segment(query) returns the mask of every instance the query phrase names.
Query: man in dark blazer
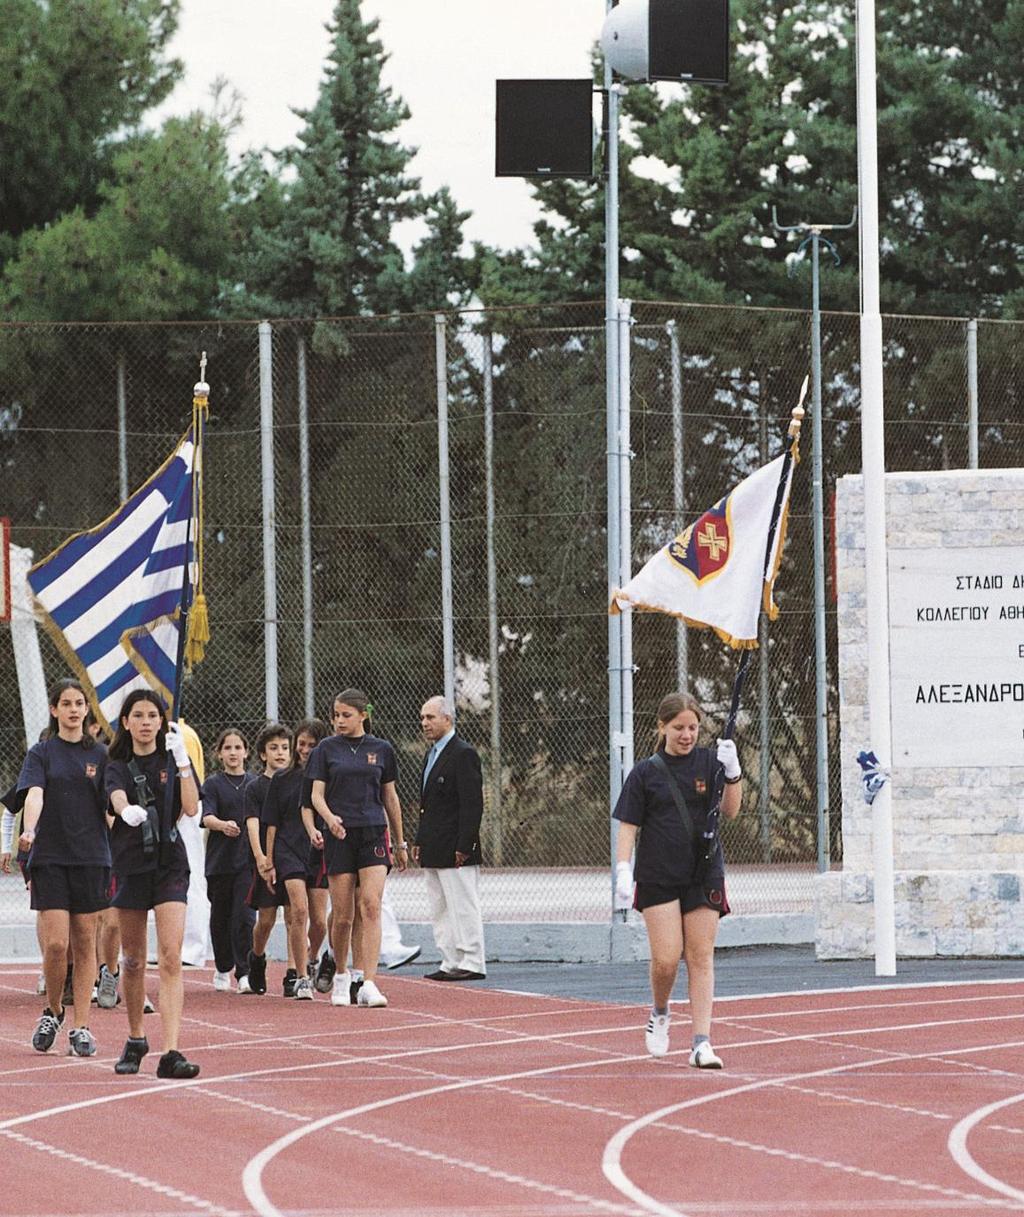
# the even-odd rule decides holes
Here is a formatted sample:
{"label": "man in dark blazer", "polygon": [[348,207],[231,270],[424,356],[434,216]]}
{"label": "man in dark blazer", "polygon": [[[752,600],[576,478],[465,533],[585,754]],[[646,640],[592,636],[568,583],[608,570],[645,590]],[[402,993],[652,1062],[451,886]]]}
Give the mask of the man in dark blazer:
{"label": "man in dark blazer", "polygon": [[412,857],[424,870],[435,941],[441,954],[441,969],[428,975],[428,979],[443,981],[482,980],[486,971],[483,927],[478,886],[481,857],[479,833],[483,810],[481,762],[475,750],[454,732],[454,709],[443,697],[434,696],[421,709],[421,728],[429,746],[421,779],[420,820]]}

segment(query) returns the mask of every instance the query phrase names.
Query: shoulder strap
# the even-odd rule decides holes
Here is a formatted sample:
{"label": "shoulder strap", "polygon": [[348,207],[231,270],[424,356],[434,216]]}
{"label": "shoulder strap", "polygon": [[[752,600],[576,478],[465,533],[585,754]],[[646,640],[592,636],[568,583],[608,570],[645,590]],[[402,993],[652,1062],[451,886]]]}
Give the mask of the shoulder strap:
{"label": "shoulder strap", "polygon": [[148,784],[146,777],[134,757],[127,764],[127,768],[135,786],[135,791],[138,805],[145,808],[155,805],[156,799]]}
{"label": "shoulder strap", "polygon": [[661,753],[657,752],[650,758],[653,764],[658,767],[667,780],[672,797],[688,837],[692,839],[694,832],[694,827],[692,819],[676,780]]}

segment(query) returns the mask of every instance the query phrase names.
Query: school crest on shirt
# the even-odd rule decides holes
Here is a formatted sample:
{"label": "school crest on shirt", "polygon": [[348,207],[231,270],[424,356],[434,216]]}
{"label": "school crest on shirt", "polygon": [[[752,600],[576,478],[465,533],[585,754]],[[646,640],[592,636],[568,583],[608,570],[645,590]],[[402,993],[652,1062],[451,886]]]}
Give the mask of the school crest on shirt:
{"label": "school crest on shirt", "polygon": [[168,771],[165,769],[160,769],[158,777],[158,781],[160,785],[166,784],[168,777]]}
{"label": "school crest on shirt", "polygon": [[378,760],[377,754],[375,752],[371,752],[367,754],[367,763],[372,766],[377,764]]}
{"label": "school crest on shirt", "polygon": [[91,779],[95,777],[97,773],[97,764],[89,762],[85,766],[85,774],[87,778]]}
{"label": "school crest on shirt", "polygon": [[697,794],[705,794],[707,790],[707,785],[705,780],[701,779],[695,779],[695,789]]}

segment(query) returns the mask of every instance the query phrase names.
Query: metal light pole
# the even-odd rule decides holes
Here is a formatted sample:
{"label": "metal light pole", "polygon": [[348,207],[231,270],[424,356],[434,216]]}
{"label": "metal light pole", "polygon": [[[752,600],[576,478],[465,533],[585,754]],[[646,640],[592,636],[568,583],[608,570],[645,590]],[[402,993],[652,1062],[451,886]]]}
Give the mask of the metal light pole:
{"label": "metal light pole", "polygon": [[830,812],[826,637],[825,616],[824,496],[823,491],[821,316],[820,307],[820,246],[823,239],[835,256],[834,246],[822,236],[822,232],[848,230],[856,224],[856,210],[849,223],[841,225],[806,223],[789,226],[781,226],[773,207],[773,226],[779,232],[805,232],[809,234],[798,249],[810,244],[812,260],[812,325],[811,329],[812,381],[812,505],[816,696],[816,759],[818,872],[828,871],[830,864]]}
{"label": "metal light pole", "polygon": [[[618,153],[619,99],[611,67],[606,56],[604,67],[606,173],[605,188],[605,282],[607,551],[608,603],[619,582],[620,558],[620,497],[619,440],[620,424],[618,295],[619,291],[619,240]],[[624,735],[622,714],[623,632],[622,614],[608,614],[608,672],[609,806],[615,806],[625,777],[623,762]],[[614,891],[614,863],[618,823],[610,819],[610,902]],[[606,11],[611,12],[615,0],[606,0]]]}

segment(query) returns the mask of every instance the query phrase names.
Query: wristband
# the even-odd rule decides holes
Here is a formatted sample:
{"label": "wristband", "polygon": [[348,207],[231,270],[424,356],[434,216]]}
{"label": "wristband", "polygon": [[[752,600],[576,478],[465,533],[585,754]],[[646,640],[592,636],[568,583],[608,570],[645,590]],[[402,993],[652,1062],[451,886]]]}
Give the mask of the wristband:
{"label": "wristband", "polygon": [[395,848],[402,850],[407,850],[408,846],[406,842],[398,842]]}
{"label": "wristband", "polygon": [[727,785],[731,785],[739,783],[742,779],[742,773],[741,773],[732,778],[725,778],[724,782]]}

